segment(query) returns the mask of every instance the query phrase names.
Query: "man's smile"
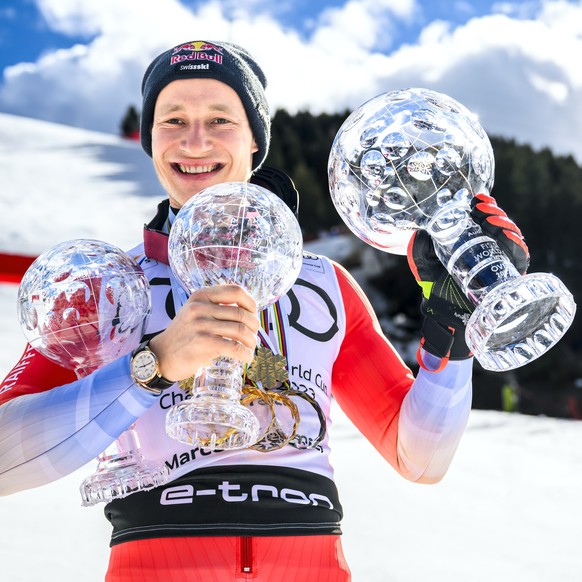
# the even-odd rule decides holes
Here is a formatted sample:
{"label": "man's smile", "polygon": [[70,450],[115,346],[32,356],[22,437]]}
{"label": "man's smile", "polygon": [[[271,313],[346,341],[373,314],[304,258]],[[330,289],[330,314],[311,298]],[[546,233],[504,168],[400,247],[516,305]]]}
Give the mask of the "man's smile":
{"label": "man's smile", "polygon": [[221,164],[203,165],[193,166],[177,163],[179,164],[173,164],[174,168],[178,170],[180,173],[187,174],[200,174],[211,173],[221,168]]}

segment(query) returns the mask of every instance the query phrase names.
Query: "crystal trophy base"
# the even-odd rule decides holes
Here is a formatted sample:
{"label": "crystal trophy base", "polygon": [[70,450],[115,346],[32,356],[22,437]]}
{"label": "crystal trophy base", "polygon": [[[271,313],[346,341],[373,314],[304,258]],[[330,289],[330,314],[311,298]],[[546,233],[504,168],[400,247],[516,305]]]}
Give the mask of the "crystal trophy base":
{"label": "crystal trophy base", "polygon": [[155,465],[144,460],[142,456],[134,453],[100,458],[96,472],[84,480],[80,487],[82,505],[86,507],[101,503],[107,503],[127,496],[135,492],[150,490],[168,482],[170,474],[169,469],[164,465]]}
{"label": "crystal trophy base", "polygon": [[259,437],[260,429],[259,422],[253,413],[238,402],[215,396],[197,396],[192,399],[172,407],[166,417],[166,433],[172,438],[186,444],[196,445],[209,450],[225,450],[246,448],[256,442]]}
{"label": "crystal trophy base", "polygon": [[525,365],[543,354],[559,341],[572,323],[576,307],[572,295],[557,277],[546,273],[533,273],[504,282],[493,289],[484,296],[470,318],[466,330],[466,338],[467,344],[484,369],[495,371],[511,370]]}

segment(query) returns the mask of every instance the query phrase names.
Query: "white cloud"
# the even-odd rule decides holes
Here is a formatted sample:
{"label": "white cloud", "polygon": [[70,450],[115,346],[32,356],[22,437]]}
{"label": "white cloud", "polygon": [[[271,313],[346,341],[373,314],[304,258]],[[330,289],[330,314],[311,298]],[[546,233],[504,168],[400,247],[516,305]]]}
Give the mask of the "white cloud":
{"label": "white cloud", "polygon": [[45,19],[53,29],[78,36],[80,31],[88,37],[87,44],[43,55],[37,62],[8,69],[0,89],[0,110],[48,119],[115,133],[128,104],[140,104],[139,90],[144,69],[154,56],[171,45],[195,38],[234,41],[248,48],[264,69],[269,80],[268,96],[273,109],[310,110],[314,113],[340,111],[355,107],[379,93],[408,86],[423,86],[448,93],[476,112],[489,134],[503,135],[540,147],[549,145],[558,153],[574,153],[582,162],[582,145],[576,137],[582,132],[582,70],[578,63],[582,48],[582,2],[558,0],[496,4],[489,16],[475,17],[462,24],[443,20],[432,22],[418,32],[416,41],[399,47],[392,45],[400,29],[410,30],[424,18],[421,4],[412,0],[349,0],[339,7],[325,9],[301,31],[293,30],[281,14],[289,14],[293,6],[283,1],[274,8],[264,0],[255,0],[246,4],[212,0],[197,8],[188,8],[176,0],[163,0],[145,3],[138,0],[87,2],[80,0],[37,0]]}
{"label": "white cloud", "polygon": [[349,0],[340,8],[335,7],[324,10],[318,19],[318,27],[312,39],[316,45],[324,45],[328,42],[333,42],[338,48],[360,51],[384,50],[390,48],[393,43],[394,28],[398,22],[410,22],[418,10],[415,0]]}
{"label": "white cloud", "polygon": [[533,73],[528,77],[533,87],[539,91],[545,93],[551,100],[557,104],[561,104],[565,103],[568,97],[569,93],[568,87],[564,82],[554,81],[545,77]]}
{"label": "white cloud", "polygon": [[[38,0],[37,5],[47,24],[54,31],[73,36],[93,35],[100,32],[101,28],[100,24],[103,19],[103,15],[91,8],[96,8],[95,3],[83,3],[82,0],[66,0],[59,2],[54,2],[50,0]],[[124,7],[123,3],[120,3],[122,11]],[[108,3],[106,0],[103,5]]]}

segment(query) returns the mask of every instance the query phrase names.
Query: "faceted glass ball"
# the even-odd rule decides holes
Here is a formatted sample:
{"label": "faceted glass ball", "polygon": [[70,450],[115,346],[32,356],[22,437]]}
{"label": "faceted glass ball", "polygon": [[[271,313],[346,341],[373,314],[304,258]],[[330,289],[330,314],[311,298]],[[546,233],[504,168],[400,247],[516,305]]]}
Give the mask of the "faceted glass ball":
{"label": "faceted glass ball", "polygon": [[133,350],[140,342],[150,310],[150,295],[149,284],[139,265],[124,252],[109,243],[88,239],[77,239],[58,244],[35,260],[25,274],[19,287],[17,310],[23,332],[32,347],[50,359],[82,376]]}
{"label": "faceted glass ball", "polygon": [[281,199],[267,189],[251,183],[228,182],[206,188],[191,198],[180,210],[173,223],[169,239],[169,261],[173,272],[184,289],[189,293],[201,288],[221,284],[239,284],[253,296],[260,310],[275,302],[289,290],[297,278],[302,264],[303,243],[301,230],[294,214]]}
{"label": "faceted glass ball", "polygon": [[[333,202],[342,219],[357,236],[374,247],[396,254],[406,254],[406,248],[414,229],[425,228],[435,217],[446,216],[447,222],[455,217],[455,208],[464,209],[475,194],[492,190],[494,176],[494,156],[488,136],[470,111],[449,96],[426,89],[410,88],[380,95],[363,104],[348,117],[339,130],[332,145],[328,166],[329,185]],[[458,210],[459,217],[464,216],[464,210]]]}

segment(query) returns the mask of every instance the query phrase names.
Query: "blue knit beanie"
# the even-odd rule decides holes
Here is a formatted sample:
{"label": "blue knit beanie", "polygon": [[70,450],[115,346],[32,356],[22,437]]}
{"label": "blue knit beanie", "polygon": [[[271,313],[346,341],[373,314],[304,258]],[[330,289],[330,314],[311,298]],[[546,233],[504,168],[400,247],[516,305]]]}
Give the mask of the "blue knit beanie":
{"label": "blue knit beanie", "polygon": [[140,134],[142,147],[148,155],[152,157],[151,132],[156,101],[161,90],[172,81],[193,78],[209,78],[223,82],[236,91],[244,107],[258,150],[253,156],[253,170],[259,167],[267,156],[270,139],[270,113],[264,90],[267,84],[265,74],[247,51],[233,43],[221,42],[193,41],[178,45],[155,58],[146,71],[142,83],[142,93],[143,99]]}

